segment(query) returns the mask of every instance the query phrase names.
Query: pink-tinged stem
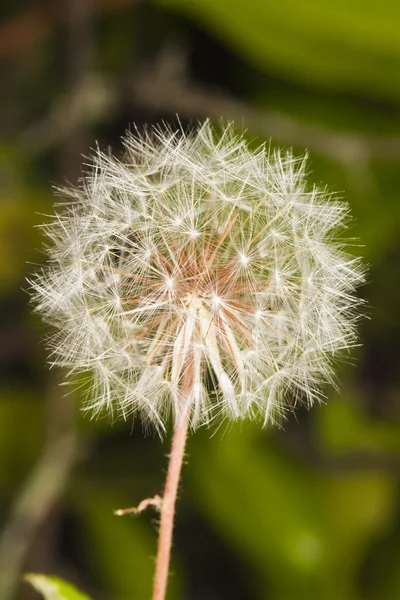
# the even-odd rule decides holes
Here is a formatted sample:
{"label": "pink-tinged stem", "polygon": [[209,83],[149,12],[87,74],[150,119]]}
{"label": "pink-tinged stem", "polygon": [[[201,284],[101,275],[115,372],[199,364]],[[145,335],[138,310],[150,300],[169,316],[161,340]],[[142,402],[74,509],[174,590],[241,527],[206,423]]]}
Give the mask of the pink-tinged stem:
{"label": "pink-tinged stem", "polygon": [[161,515],[155,573],[153,593],[152,600],[164,600],[166,595],[173,533],[175,507],[180,476],[182,465],[188,429],[188,417],[185,415],[181,417],[174,431],[164,495],[162,500]]}

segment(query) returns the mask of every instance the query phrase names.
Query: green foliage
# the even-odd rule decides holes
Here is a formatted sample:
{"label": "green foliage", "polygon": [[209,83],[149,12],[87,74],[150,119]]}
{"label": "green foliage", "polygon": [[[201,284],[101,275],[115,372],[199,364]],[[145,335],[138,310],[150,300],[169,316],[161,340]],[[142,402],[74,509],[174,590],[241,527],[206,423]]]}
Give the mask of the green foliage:
{"label": "green foliage", "polygon": [[[353,251],[371,265],[368,283],[359,293],[368,299],[367,313],[372,319],[361,324],[361,348],[351,356],[355,363],[339,371],[340,393],[327,389],[327,403],[306,416],[300,408],[286,431],[262,431],[257,423],[242,423],[224,432],[200,431],[190,438],[179,502],[169,600],[195,596],[262,600],[393,600],[400,597],[399,457],[400,453],[399,303],[400,225],[400,77],[400,6],[396,0],[337,2],[261,0],[154,0],[150,3],[98,3],[85,26],[75,14],[75,35],[72,14],[42,15],[24,21],[27,1],[7,1],[7,15],[25,23],[38,23],[36,44],[29,46],[30,35],[12,35],[14,45],[22,49],[1,66],[4,105],[0,154],[0,340],[2,391],[0,395],[0,473],[2,524],[12,517],[21,490],[33,471],[47,440],[58,430],[73,428],[79,437],[81,459],[44,522],[37,524],[35,539],[25,539],[25,523],[21,528],[28,569],[62,573],[70,567],[97,600],[138,600],[150,598],[157,536],[157,516],[152,509],[137,517],[115,517],[112,511],[162,491],[169,442],[144,441],[140,425],[113,423],[108,415],[96,422],[78,412],[83,394],[92,381],[82,374],[74,400],[77,412],[69,411],[65,396],[70,388],[59,387],[45,369],[42,336],[46,329],[30,316],[25,277],[44,261],[39,225],[50,211],[53,186],[78,178],[82,158],[95,143],[118,152],[119,138],[130,121],[155,122],[176,112],[167,101],[173,96],[176,73],[168,61],[162,86],[154,85],[154,97],[166,101],[164,109],[140,104],[140,91],[131,89],[144,73],[153,78],[152,64],[176,42],[179,62],[187,63],[188,92],[201,91],[182,116],[183,125],[205,114],[233,118],[248,128],[247,115],[256,115],[247,137],[269,137],[268,122],[274,125],[273,145],[294,146],[296,152],[310,151],[310,180],[328,187],[349,201],[354,221],[347,234],[360,239]],[[55,578],[32,574],[29,581],[49,600],[87,600],[87,596]],[[228,115],[213,105],[218,91],[247,109]],[[83,78],[87,96],[77,124],[73,122],[74,92]],[[243,575],[251,580],[251,593],[233,592],[228,582]],[[194,514],[200,520],[200,534],[189,519]],[[6,548],[8,558],[14,552],[13,539]]]}
{"label": "green foliage", "polygon": [[400,80],[392,75],[400,69],[400,45],[398,33],[399,5],[395,0],[386,0],[383,6],[371,0],[366,1],[356,0],[350,4],[344,0],[333,3],[324,3],[308,0],[300,3],[295,0],[263,2],[259,0],[248,0],[244,8],[242,0],[232,0],[228,2],[209,0],[156,0],[157,3],[189,15],[210,31],[259,68],[280,77],[287,77],[306,85],[368,93],[374,96],[400,99]]}
{"label": "green foliage", "polygon": [[284,598],[301,599],[312,593],[317,597],[332,598],[328,574],[330,558],[330,543],[322,509],[322,498],[316,477],[300,464],[293,463],[270,446],[261,451],[264,445],[258,426],[252,423],[241,426],[235,426],[221,439],[217,436],[207,442],[203,439],[190,453],[190,481],[194,491],[193,498],[221,532],[234,546],[236,551],[258,568],[261,575],[274,586],[274,594],[271,598]]}
{"label": "green foliage", "polygon": [[[263,440],[264,436],[253,423],[234,427],[221,439],[217,436],[210,440],[192,445],[190,451],[190,479],[192,499],[240,555],[259,570],[260,575],[273,590],[267,597],[274,600],[316,598],[356,600],[360,598],[357,589],[357,574],[365,557],[366,548],[370,547],[379,532],[387,531],[396,513],[397,490],[394,477],[369,468],[364,472],[327,472],[320,476],[312,469]],[[332,426],[340,427],[347,424],[344,419]],[[323,414],[324,409],[314,409]],[[324,456],[322,448],[318,454]]]}
{"label": "green foliage", "polygon": [[[400,18],[399,4],[394,0],[387,0],[381,5],[371,1],[323,3],[310,0],[301,3],[292,0],[288,2],[249,0],[245,8],[240,0],[226,2],[210,0],[153,0],[155,4],[187,16],[236,53],[250,65],[277,79],[275,83],[267,80],[254,91],[249,85],[245,92],[255,105],[285,113],[297,123],[310,126],[311,137],[319,135],[318,131],[313,133],[312,126],[323,126],[329,144],[329,132],[335,133],[337,129],[349,132],[349,147],[354,136],[357,144],[357,134],[364,136],[375,133],[393,134],[400,131],[400,121],[382,109],[375,99],[388,99],[398,105],[400,98],[400,78],[392,76],[400,70],[400,41],[397,24]],[[311,154],[311,167],[316,182],[323,182],[351,202],[355,221],[351,234],[363,241],[366,260],[375,260],[397,241],[400,222],[400,204],[398,200],[398,163],[387,164],[384,169],[369,158],[368,152],[357,161],[333,161],[318,157],[318,149]],[[295,139],[293,143],[299,152],[303,152],[308,141],[298,144]],[[321,139],[321,150],[325,147]]]}
{"label": "green foliage", "polygon": [[342,394],[331,398],[329,402],[322,410],[316,411],[315,419],[317,427],[316,431],[319,440],[324,447],[331,451],[344,453],[349,451],[368,452],[378,452],[385,449],[387,453],[400,453],[399,420],[386,423],[380,422],[367,416],[362,409],[361,400],[350,388]]}
{"label": "green foliage", "polygon": [[83,593],[70,584],[56,577],[52,577],[40,574],[25,574],[25,580],[29,582],[37,591],[43,595],[44,600],[90,600],[89,596]]}
{"label": "green foliage", "polygon": [[[4,390],[0,395],[0,418],[2,433],[0,437],[0,485],[3,489],[14,488],[34,465],[39,456],[43,442],[44,431],[43,414],[43,404],[29,392],[24,393],[12,390]],[[8,468],[12,459],[12,469]]]}
{"label": "green foliage", "polygon": [[37,250],[41,244],[39,232],[35,226],[43,221],[43,217],[37,213],[49,211],[50,201],[50,192],[38,191],[31,185],[26,186],[23,180],[27,173],[27,168],[16,149],[12,145],[0,147],[0,174],[4,185],[0,189],[0,292],[15,289],[24,284],[24,277],[29,276],[32,266],[28,263],[37,260]]}

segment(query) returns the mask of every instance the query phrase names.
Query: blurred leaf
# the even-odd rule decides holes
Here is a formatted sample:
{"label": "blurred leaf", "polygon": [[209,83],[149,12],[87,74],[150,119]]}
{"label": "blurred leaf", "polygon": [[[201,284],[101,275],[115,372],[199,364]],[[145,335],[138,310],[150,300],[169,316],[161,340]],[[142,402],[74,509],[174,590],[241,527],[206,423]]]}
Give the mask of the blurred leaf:
{"label": "blurred leaf", "polygon": [[[19,153],[12,147],[0,146],[0,177],[1,181],[0,196],[0,289],[8,290],[13,287],[20,287],[25,284],[24,279],[32,269],[30,262],[36,262],[38,258],[37,248],[42,245],[42,237],[36,226],[45,219],[37,212],[48,212],[52,201],[50,193],[50,186],[45,190],[38,190],[26,182],[27,177],[26,166]],[[43,259],[44,255],[39,258]]]}
{"label": "blurred leaf", "polygon": [[400,598],[400,547],[398,542],[400,531],[400,523],[398,519],[393,519],[386,527],[384,531],[380,532],[377,541],[373,546],[369,548],[366,562],[363,571],[364,576],[361,583],[366,600],[392,600],[396,598]]}
{"label": "blurred leaf", "polygon": [[359,575],[368,548],[379,535],[390,527],[396,508],[396,483],[393,477],[382,473],[369,471],[365,473],[345,473],[333,474],[326,478],[325,489],[325,506],[331,520],[331,551],[335,558],[336,568],[336,576],[349,581],[350,587],[357,588]]}
{"label": "blurred leaf", "polygon": [[310,85],[335,89],[367,92],[370,96],[400,98],[400,79],[392,76],[400,70],[400,39],[398,33],[398,23],[400,16],[400,5],[394,0],[379,4],[372,0],[356,0],[349,4],[346,0],[338,0],[334,3],[324,3],[308,0],[300,3],[295,0],[261,2],[257,0],[247,0],[245,8],[242,1],[218,2],[211,0],[155,0],[158,4],[183,12],[205,26],[259,68],[271,73]]}
{"label": "blurred leaf", "polygon": [[[326,496],[325,503],[331,522],[331,548],[335,558],[337,577],[348,579],[352,588],[356,589],[359,582],[359,575],[369,549],[384,532],[390,530],[395,516],[398,497],[395,474],[380,468],[379,457],[388,459],[398,454],[400,448],[398,423],[381,421],[368,417],[362,409],[362,405],[348,383],[341,395],[331,398],[327,405],[322,407],[313,414],[317,427],[316,435],[323,453],[330,452],[330,458],[337,456],[341,459],[340,469],[326,470],[323,478]],[[354,459],[361,461],[358,471]],[[371,462],[374,455],[378,461]]]}
{"label": "blurred leaf", "polygon": [[0,484],[11,487],[20,482],[35,462],[39,455],[43,444],[44,428],[43,414],[44,404],[28,392],[4,391],[0,396],[0,419],[1,425],[0,448]]}
{"label": "blurred leaf", "polygon": [[379,473],[319,474],[279,453],[270,445],[265,449],[257,442],[263,434],[256,433],[252,424],[245,424],[240,427],[235,426],[223,440],[213,439],[190,452],[190,471],[195,500],[219,530],[249,562],[257,566],[269,585],[273,585],[274,594],[266,597],[281,599],[327,598],[334,600],[356,600],[360,598],[357,592],[359,572],[367,549],[380,532],[390,525],[396,505],[395,482],[392,476]]}
{"label": "blurred leaf", "polygon": [[26,253],[27,249],[31,244],[33,237],[31,223],[29,219],[29,215],[23,208],[22,204],[17,200],[9,198],[0,197],[0,272],[1,288],[7,288],[20,284],[27,271],[26,262]]}
{"label": "blurred leaf", "polygon": [[310,169],[312,173],[312,179],[318,184],[325,184],[333,192],[337,194],[350,204],[352,220],[349,224],[349,229],[345,232],[346,237],[355,238],[354,254],[362,256],[365,262],[370,263],[385,253],[397,242],[400,219],[400,205],[394,179],[399,174],[397,165],[385,165],[384,169],[373,164],[349,164],[347,168],[342,165],[338,165],[313,155],[310,162]]}
{"label": "blurred leaf", "polygon": [[321,444],[327,449],[338,452],[345,452],[352,450],[359,452],[365,452],[372,451],[376,453],[380,452],[386,455],[391,452],[400,453],[400,423],[393,421],[383,421],[367,417],[362,408],[362,403],[358,401],[355,391],[348,386],[342,394],[331,398],[327,405],[316,411],[314,416],[317,427],[317,435]]}
{"label": "blurred leaf", "polygon": [[[315,476],[300,465],[279,454],[270,446],[263,452],[257,441],[265,434],[258,431],[255,437],[253,423],[245,423],[240,426],[235,426],[222,440],[214,438],[194,447],[190,452],[190,471],[194,493],[194,499],[226,538],[230,539],[236,550],[258,567],[262,575],[273,583],[276,598],[288,598],[292,600],[309,597],[336,598],[329,578],[330,564],[330,541],[327,535],[327,528],[321,508],[323,504]],[[336,585],[335,594],[340,589]]]}
{"label": "blurred leaf", "polygon": [[28,574],[23,578],[30,583],[38,592],[42,594],[45,600],[90,600],[89,596],[81,592],[70,584],[56,577],[51,577],[40,574]]}

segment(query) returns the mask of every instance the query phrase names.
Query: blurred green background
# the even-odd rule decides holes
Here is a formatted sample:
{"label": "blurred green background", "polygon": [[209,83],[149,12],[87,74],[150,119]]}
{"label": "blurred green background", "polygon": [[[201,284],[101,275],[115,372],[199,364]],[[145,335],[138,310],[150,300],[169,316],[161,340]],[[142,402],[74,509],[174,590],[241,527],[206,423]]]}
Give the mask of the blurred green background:
{"label": "blurred green background", "polygon": [[30,311],[25,279],[44,259],[40,232],[35,227],[52,211],[52,186],[77,181],[83,158],[95,144],[121,151],[120,137],[131,123],[175,122],[178,113],[184,127],[204,118],[234,120],[249,136],[310,153],[310,181],[325,183],[348,200],[355,218],[348,235],[361,239],[357,250],[370,266],[368,282],[359,292],[368,303],[359,347],[340,368],[341,393],[327,389],[327,404],[309,411],[301,410],[280,429],[263,431],[253,422],[197,433],[190,437],[179,502],[169,600],[392,600],[400,598],[400,314],[400,7],[397,0],[338,0],[331,2],[284,0],[79,0],[55,1],[1,0],[0,47],[2,99],[0,157],[0,345],[2,385],[0,395],[0,600],[40,598],[20,579],[23,572],[36,571],[62,576],[99,600],[149,599],[156,546],[157,515],[150,509],[139,518],[116,518],[112,511],[162,491],[169,442],[143,433],[140,424],[89,420],[81,414],[79,393],[61,386],[62,373],[48,370],[42,339],[46,329]]}

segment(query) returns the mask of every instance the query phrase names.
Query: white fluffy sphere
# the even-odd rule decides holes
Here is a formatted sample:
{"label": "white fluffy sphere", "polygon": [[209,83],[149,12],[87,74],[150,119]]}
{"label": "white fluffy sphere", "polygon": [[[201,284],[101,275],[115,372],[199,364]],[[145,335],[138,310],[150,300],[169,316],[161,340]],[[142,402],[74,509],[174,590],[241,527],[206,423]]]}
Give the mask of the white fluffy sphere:
{"label": "white fluffy sphere", "polygon": [[364,277],[359,261],[345,253],[343,241],[337,237],[348,216],[348,206],[331,198],[326,191],[306,185],[304,159],[295,159],[290,152],[269,151],[263,146],[253,152],[229,124],[218,137],[208,121],[188,135],[163,128],[124,138],[125,154],[121,161],[99,152],[78,188],[67,191],[70,201],[46,228],[50,264],[31,281],[36,306],[58,330],[51,338],[52,362],[74,372],[91,371],[93,376],[88,407],[98,412],[107,409],[125,417],[137,414],[163,431],[171,411],[176,419],[185,414],[193,427],[224,417],[232,419],[261,415],[264,425],[304,400],[308,405],[321,398],[320,383],[333,380],[332,360],[337,351],[354,345],[358,301],[352,292]]}

